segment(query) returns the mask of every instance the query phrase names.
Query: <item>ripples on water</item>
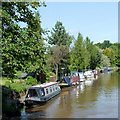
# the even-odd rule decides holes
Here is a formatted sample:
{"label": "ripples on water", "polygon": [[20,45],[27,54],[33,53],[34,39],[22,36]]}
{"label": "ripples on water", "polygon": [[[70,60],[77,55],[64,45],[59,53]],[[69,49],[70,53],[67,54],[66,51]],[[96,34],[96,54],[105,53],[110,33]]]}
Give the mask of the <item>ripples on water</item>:
{"label": "ripples on water", "polygon": [[57,96],[48,102],[44,105],[31,108],[27,109],[28,108],[24,108],[21,113],[21,119],[26,120],[32,118],[30,119],[43,118],[118,118],[118,75],[119,74],[117,72],[102,74],[95,80],[91,80],[83,82],[81,82],[81,84],[77,86],[66,88],[62,89],[61,94]]}

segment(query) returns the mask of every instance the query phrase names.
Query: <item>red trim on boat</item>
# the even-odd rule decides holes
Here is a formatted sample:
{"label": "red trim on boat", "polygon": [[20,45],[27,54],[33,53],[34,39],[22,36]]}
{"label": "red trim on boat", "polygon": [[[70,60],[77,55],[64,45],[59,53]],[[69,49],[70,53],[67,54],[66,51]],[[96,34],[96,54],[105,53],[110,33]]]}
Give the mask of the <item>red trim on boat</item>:
{"label": "red trim on boat", "polygon": [[44,86],[43,87],[43,88],[48,87],[59,83],[55,83],[50,85]]}

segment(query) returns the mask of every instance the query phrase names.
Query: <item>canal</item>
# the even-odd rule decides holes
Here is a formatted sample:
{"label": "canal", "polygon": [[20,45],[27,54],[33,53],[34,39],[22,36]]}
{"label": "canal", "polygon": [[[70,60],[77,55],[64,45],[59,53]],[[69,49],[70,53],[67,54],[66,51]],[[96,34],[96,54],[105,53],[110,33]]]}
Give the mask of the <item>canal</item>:
{"label": "canal", "polygon": [[102,74],[97,78],[99,79],[89,81],[81,82],[81,84],[80,85],[62,89],[60,94],[48,102],[46,104],[37,106],[30,108],[28,108],[24,107],[21,112],[21,119],[25,120],[30,119],[35,120],[33,119],[48,118],[118,118],[118,79],[119,77],[117,72],[108,72],[104,74]]}

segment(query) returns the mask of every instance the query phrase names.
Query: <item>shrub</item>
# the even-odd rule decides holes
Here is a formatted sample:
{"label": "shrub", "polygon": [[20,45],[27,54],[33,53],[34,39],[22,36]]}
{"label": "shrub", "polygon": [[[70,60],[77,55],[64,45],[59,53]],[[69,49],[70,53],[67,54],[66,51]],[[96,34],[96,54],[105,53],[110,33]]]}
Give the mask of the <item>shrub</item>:
{"label": "shrub", "polygon": [[9,88],[10,88],[10,81],[6,81],[5,86]]}
{"label": "shrub", "polygon": [[31,76],[28,76],[27,78],[27,82],[26,80],[27,85],[36,85],[37,84],[37,80]]}

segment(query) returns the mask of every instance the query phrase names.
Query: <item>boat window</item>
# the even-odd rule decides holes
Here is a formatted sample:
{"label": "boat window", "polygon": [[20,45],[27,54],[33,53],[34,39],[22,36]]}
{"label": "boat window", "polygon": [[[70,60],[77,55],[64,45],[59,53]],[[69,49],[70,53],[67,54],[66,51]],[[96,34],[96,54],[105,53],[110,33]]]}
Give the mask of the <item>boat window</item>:
{"label": "boat window", "polygon": [[58,87],[56,85],[56,91]]}
{"label": "boat window", "polygon": [[41,88],[40,91],[40,95],[43,96],[45,95],[44,88]]}
{"label": "boat window", "polygon": [[27,96],[28,97],[38,97],[36,89],[29,89]]}
{"label": "boat window", "polygon": [[48,89],[46,89],[46,94],[48,94]]}
{"label": "boat window", "polygon": [[50,87],[50,92],[52,92],[52,87]]}

